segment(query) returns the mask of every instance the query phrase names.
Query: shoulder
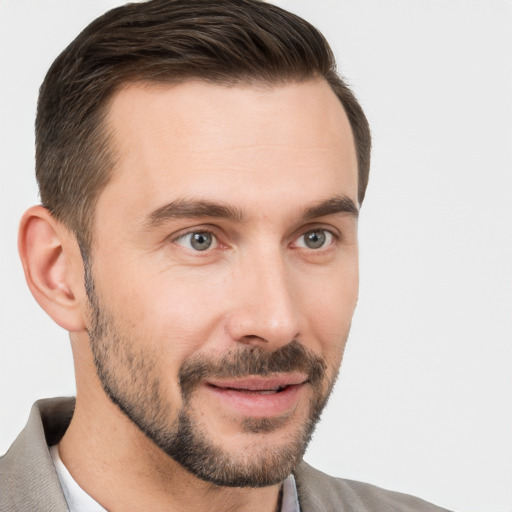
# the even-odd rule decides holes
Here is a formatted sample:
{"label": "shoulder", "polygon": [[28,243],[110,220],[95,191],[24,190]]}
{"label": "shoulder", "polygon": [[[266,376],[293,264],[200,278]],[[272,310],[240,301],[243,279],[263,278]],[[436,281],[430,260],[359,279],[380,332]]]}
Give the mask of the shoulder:
{"label": "shoulder", "polygon": [[4,456],[0,457],[0,512],[35,510],[39,512],[54,512],[67,510],[65,499],[47,446],[58,442],[68,425],[74,408],[74,400],[67,398],[41,400],[35,403],[32,409],[26,426]]}
{"label": "shoulder", "polygon": [[446,510],[415,497],[401,493],[385,490],[373,485],[355,481],[331,477],[315,469],[303,462],[294,473],[301,508],[301,512],[325,512],[342,510],[348,512],[447,512]]}

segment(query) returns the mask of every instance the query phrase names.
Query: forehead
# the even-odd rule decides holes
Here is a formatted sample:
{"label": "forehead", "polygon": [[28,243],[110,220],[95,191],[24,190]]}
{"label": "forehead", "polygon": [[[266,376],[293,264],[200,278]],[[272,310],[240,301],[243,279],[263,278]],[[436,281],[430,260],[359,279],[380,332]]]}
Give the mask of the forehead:
{"label": "forehead", "polygon": [[118,157],[113,177],[102,195],[111,196],[115,192],[133,196],[131,205],[143,208],[157,207],[182,196],[243,202],[250,207],[251,201],[261,202],[265,196],[272,200],[300,199],[297,187],[306,186],[309,194],[323,195],[329,187],[337,187],[337,192],[357,198],[357,161],[350,125],[340,102],[324,79],[271,87],[249,85],[225,86],[196,81],[177,85],[130,84],[119,91],[112,100],[107,118]]}

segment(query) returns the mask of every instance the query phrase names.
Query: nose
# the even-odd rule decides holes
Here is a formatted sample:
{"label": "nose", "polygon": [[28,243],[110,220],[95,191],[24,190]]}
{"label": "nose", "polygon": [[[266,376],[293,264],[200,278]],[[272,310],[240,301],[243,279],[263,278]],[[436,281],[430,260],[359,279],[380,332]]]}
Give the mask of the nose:
{"label": "nose", "polygon": [[294,284],[285,261],[278,250],[272,255],[262,255],[253,258],[240,267],[240,273],[235,284],[236,290],[233,294],[233,304],[227,320],[227,331],[232,340],[249,345],[256,345],[269,350],[275,350],[300,337],[300,320],[297,294],[294,289]]}

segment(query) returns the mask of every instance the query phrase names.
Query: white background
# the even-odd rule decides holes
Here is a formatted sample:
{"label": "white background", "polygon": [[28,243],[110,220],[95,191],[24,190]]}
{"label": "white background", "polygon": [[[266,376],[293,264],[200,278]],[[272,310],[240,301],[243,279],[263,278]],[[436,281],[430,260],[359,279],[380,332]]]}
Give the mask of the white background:
{"label": "white background", "polygon": [[[512,92],[512,2],[508,0],[287,0],[278,3],[306,17],[325,33],[338,56],[339,66],[363,104],[372,125],[374,140],[372,176],[361,220],[361,289],[358,309],[338,386],[305,458],[323,471],[422,496],[447,508],[470,512],[512,512]],[[26,421],[31,403],[39,397],[74,394],[72,363],[67,335],[44,315],[26,289],[16,250],[17,222],[25,208],[38,201],[33,170],[33,123],[37,89],[50,63],[87,22],[121,1],[105,0],[0,0],[0,453],[6,450]]]}

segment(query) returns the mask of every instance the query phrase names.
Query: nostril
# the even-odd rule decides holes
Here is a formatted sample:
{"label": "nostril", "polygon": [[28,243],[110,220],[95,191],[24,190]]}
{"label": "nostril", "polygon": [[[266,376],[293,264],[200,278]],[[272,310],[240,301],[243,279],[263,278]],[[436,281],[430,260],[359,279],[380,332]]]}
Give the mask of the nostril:
{"label": "nostril", "polygon": [[241,343],[248,344],[264,343],[267,344],[268,340],[260,336],[256,335],[245,335],[240,338],[237,341]]}

